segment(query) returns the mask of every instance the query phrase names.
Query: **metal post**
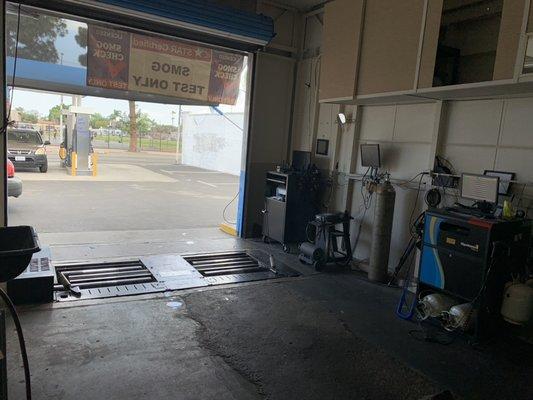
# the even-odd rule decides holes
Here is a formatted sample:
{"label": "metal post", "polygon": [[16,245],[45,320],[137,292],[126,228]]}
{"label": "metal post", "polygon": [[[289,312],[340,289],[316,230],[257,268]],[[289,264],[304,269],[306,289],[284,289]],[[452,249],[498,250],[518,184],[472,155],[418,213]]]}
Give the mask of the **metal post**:
{"label": "metal post", "polygon": [[182,164],[182,145],[181,141],[182,137],[182,107],[183,106],[179,105],[178,112],[178,123],[177,140],[176,163],[178,164]]}
{"label": "metal post", "polygon": [[[0,15],[2,30],[0,36],[0,54],[2,55],[0,63],[0,119],[2,126],[6,125],[8,116],[6,114],[6,90],[7,86],[6,82],[5,53],[5,0],[0,0]],[[7,226],[7,175],[5,166],[6,164],[7,144],[6,135],[0,132],[0,226]]]}
{"label": "metal post", "polygon": [[7,365],[6,342],[5,315],[5,311],[0,311],[0,400],[7,400],[8,396],[7,387]]}

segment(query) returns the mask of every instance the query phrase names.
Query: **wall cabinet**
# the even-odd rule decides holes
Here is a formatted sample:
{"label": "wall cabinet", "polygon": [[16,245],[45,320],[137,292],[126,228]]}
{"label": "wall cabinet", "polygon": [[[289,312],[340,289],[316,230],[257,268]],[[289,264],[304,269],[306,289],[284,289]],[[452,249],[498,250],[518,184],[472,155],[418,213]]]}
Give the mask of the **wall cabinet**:
{"label": "wall cabinet", "polygon": [[520,85],[513,81],[519,64],[523,62],[520,58],[522,34],[533,30],[533,8],[527,8],[533,1],[525,0],[411,0],[407,2],[395,0],[335,0],[326,4],[324,18],[324,32],[319,97],[320,102],[363,104],[410,101],[416,101],[416,97],[453,98],[454,92],[463,97],[468,97],[468,90],[479,91],[479,87],[495,85],[494,95],[509,88],[501,85],[518,85],[514,90],[525,92],[531,91],[531,85]]}
{"label": "wall cabinet", "polygon": [[438,87],[500,80],[513,78],[524,17],[526,0],[428,0],[427,14],[419,76],[418,88]]}
{"label": "wall cabinet", "polygon": [[424,17],[424,0],[399,1],[395,0],[336,0],[325,5],[323,48],[319,100],[323,102],[353,102],[357,96],[388,92],[396,92],[414,89],[421,30]]}
{"label": "wall cabinet", "polygon": [[364,8],[364,0],[336,0],[325,5],[323,39],[319,91],[319,101],[335,102],[351,101],[355,98],[357,81],[357,74]]}

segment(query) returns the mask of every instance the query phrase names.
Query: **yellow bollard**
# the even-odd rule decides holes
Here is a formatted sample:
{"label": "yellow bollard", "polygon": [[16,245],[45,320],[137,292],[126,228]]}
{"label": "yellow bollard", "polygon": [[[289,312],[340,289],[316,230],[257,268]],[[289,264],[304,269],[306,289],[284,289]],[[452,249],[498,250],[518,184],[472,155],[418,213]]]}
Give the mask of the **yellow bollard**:
{"label": "yellow bollard", "polygon": [[71,174],[72,176],[76,176],[77,170],[77,154],[76,152],[72,152],[71,157]]}
{"label": "yellow bollard", "polygon": [[96,153],[92,153],[92,175],[93,177],[97,176],[98,166],[98,154]]}

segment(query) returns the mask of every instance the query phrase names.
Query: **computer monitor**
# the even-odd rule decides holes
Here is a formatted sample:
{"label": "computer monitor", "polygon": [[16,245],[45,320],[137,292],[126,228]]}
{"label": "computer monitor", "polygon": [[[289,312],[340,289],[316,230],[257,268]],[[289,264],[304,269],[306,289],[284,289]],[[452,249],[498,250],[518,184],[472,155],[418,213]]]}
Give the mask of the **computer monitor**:
{"label": "computer monitor", "polygon": [[499,177],[500,179],[498,194],[504,196],[509,194],[510,190],[511,182],[515,177],[515,173],[511,172],[499,171],[489,170],[485,170],[483,175],[495,177]]}
{"label": "computer monitor", "polygon": [[461,183],[461,190],[460,197],[480,202],[496,204],[498,200],[499,181],[499,177],[471,174],[462,174]]}
{"label": "computer monitor", "polygon": [[361,154],[361,165],[364,167],[378,168],[381,167],[380,149],[379,144],[360,144]]}
{"label": "computer monitor", "polygon": [[309,167],[311,163],[311,152],[306,151],[302,151],[294,150],[292,156],[292,168],[298,171],[306,171]]}

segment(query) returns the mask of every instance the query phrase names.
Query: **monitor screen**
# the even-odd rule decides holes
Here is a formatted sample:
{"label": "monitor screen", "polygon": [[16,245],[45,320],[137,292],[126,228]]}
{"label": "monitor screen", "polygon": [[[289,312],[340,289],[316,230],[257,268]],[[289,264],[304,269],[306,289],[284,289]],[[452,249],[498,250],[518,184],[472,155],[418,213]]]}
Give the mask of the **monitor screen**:
{"label": "monitor screen", "polygon": [[317,139],[316,150],[316,154],[319,155],[323,155],[327,156],[329,152],[329,140],[323,139]]}
{"label": "monitor screen", "polygon": [[511,172],[497,171],[489,170],[485,170],[483,175],[501,178],[500,179],[498,195],[508,195],[510,190],[511,182],[515,177],[515,173]]}
{"label": "monitor screen", "polygon": [[468,174],[463,174],[461,181],[461,197],[472,200],[493,203],[497,203],[498,199],[499,177],[495,177],[482,175]]}
{"label": "monitor screen", "polygon": [[306,151],[299,151],[295,150],[297,151],[293,151],[292,160],[292,168],[298,171],[304,171],[308,169],[311,163],[311,153]]}
{"label": "monitor screen", "polygon": [[361,165],[364,167],[368,167],[377,168],[381,167],[380,150],[379,144],[361,144],[360,149],[361,147]]}

